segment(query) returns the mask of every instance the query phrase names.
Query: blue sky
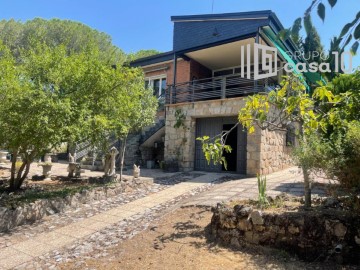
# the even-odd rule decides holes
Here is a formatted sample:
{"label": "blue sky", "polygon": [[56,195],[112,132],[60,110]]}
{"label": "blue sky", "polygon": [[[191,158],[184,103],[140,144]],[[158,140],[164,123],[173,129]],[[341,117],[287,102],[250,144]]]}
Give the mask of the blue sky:
{"label": "blue sky", "polygon": [[[170,16],[175,15],[206,14],[212,12],[212,0],[135,0],[129,1],[119,0],[0,0],[0,19],[13,19],[24,21],[39,17],[47,19],[53,18],[68,19],[78,21],[98,30],[108,33],[113,38],[113,43],[126,52],[132,52],[142,49],[156,49],[160,51],[168,51],[172,49],[172,32],[173,26],[170,20]],[[295,19],[303,15],[304,11],[310,4],[312,0],[214,0],[214,13],[238,12],[269,9],[275,12],[285,27],[289,27]],[[338,0],[338,4],[331,10],[326,0],[322,0],[327,5],[326,20],[323,24],[314,12],[313,20],[319,31],[323,43],[327,45],[332,36],[339,34],[343,25],[352,20],[360,9],[360,0]],[[353,58],[356,65],[360,65],[359,54]]]}

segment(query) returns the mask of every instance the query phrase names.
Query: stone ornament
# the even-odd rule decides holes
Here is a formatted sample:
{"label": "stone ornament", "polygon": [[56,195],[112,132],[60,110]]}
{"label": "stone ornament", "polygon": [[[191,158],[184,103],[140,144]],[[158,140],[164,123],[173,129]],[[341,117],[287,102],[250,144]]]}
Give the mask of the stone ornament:
{"label": "stone ornament", "polygon": [[138,166],[134,164],[133,167],[133,177],[135,178],[139,178],[140,176],[140,165]]}
{"label": "stone ornament", "polygon": [[44,159],[44,163],[51,163],[52,161],[51,154],[47,153],[46,155],[45,153]]}
{"label": "stone ornament", "polygon": [[8,152],[6,151],[1,150],[0,153],[0,164],[2,165],[8,163],[8,161],[6,157],[7,157]]}
{"label": "stone ornament", "polygon": [[70,178],[74,177],[74,172],[76,177],[80,177],[80,175],[81,169],[77,168],[80,166],[79,163],[77,163],[75,162],[76,158],[75,159],[75,154],[72,155],[70,152],[68,156],[69,162],[67,170],[69,172],[68,177]]}
{"label": "stone ornament", "polygon": [[119,153],[119,151],[114,147],[112,147],[105,157],[104,172],[105,176],[115,176],[116,174],[115,158]]}

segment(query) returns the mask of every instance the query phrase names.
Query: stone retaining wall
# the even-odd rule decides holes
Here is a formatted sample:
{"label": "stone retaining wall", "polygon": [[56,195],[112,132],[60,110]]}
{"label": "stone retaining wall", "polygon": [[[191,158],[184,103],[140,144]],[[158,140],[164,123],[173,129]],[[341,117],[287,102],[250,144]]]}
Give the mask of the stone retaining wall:
{"label": "stone retaining wall", "polygon": [[255,210],[248,206],[238,205],[233,208],[226,207],[219,204],[213,211],[213,216],[211,222],[211,227],[212,233],[221,244],[238,248],[249,244],[267,246],[282,249],[290,253],[296,254],[301,258],[310,261],[334,258],[341,261],[360,264],[360,217],[353,213],[340,210],[331,209],[319,211],[310,211],[288,212],[281,213],[277,212],[263,212]]}
{"label": "stone retaining wall", "polygon": [[[45,216],[65,211],[67,209],[71,208],[76,209],[79,205],[91,202],[97,200],[105,200],[106,198],[114,196],[124,192],[129,184],[129,182],[126,183],[122,182],[113,186],[97,187],[90,190],[84,190],[73,195],[69,195],[64,198],[44,199],[40,199],[28,204],[21,206],[19,206],[15,209],[9,209],[5,207],[0,207],[0,232],[7,231],[14,227],[28,223],[31,223],[41,219]],[[137,185],[133,181],[131,185]]]}

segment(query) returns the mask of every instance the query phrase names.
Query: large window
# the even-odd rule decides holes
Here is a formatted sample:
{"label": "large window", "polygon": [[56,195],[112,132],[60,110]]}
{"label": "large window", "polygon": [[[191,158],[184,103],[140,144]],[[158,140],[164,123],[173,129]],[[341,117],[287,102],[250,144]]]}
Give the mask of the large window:
{"label": "large window", "polygon": [[153,92],[156,97],[160,97],[161,95],[165,93],[166,87],[166,78],[164,77],[157,77],[155,78],[150,78],[146,79],[145,84],[146,87],[151,87],[153,90]]}

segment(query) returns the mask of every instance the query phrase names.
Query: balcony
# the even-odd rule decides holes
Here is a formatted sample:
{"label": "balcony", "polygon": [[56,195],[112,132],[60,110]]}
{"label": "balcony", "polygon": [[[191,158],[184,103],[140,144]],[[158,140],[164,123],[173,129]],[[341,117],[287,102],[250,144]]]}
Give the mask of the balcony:
{"label": "balcony", "polygon": [[166,94],[166,104],[173,104],[221,99],[240,97],[250,95],[256,93],[269,91],[273,89],[277,86],[277,82],[271,78],[256,80],[243,78],[238,75],[232,75],[234,76],[220,77],[214,77],[175,84],[169,87]]}

